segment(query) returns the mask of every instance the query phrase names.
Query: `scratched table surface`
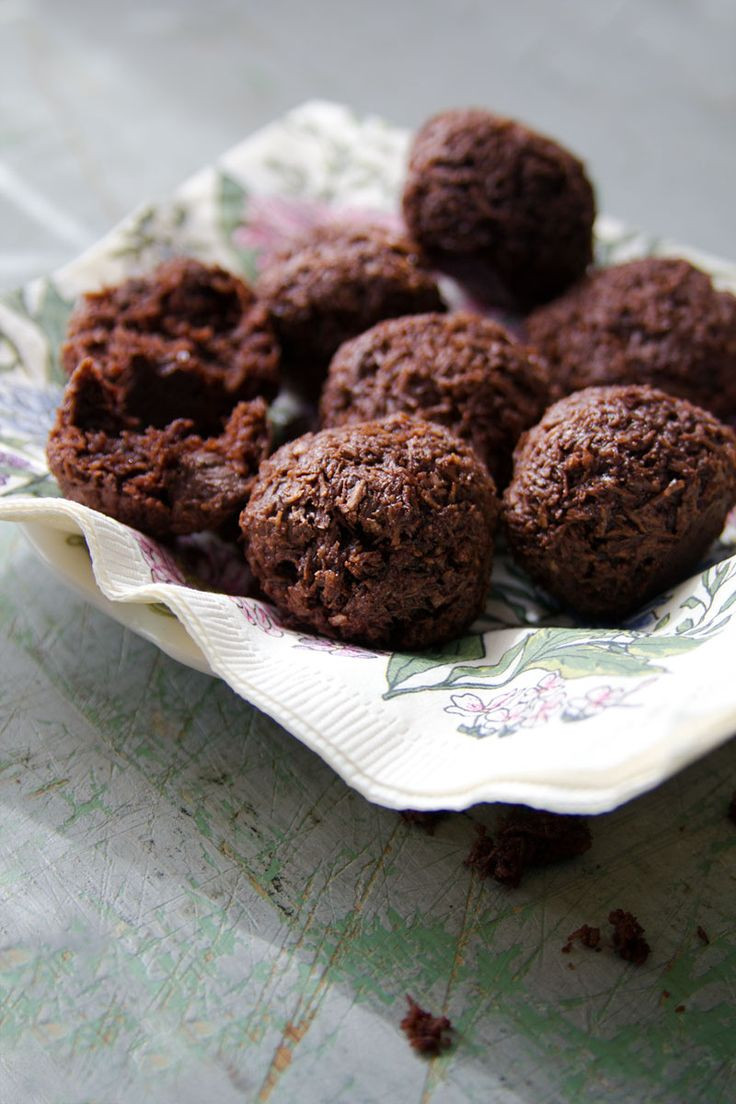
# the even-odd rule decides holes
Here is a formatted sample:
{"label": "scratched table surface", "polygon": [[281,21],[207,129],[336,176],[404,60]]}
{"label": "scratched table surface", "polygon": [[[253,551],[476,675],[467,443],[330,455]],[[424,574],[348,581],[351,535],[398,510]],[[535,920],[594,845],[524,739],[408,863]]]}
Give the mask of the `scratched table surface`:
{"label": "scratched table surface", "polygon": [[[736,781],[736,742],[727,745],[648,795],[592,822],[593,846],[580,860],[531,873],[517,891],[482,881],[462,864],[479,824],[493,825],[499,810],[483,806],[442,820],[432,837],[354,794],[314,755],[214,679],[193,673],[81,602],[52,578],[10,526],[0,528],[0,1101],[4,1104],[232,1104],[250,1101],[357,1104],[380,1101],[500,1104],[734,1104],[736,828],[725,815]],[[633,223],[726,256],[736,256],[736,226],[732,218],[736,11],[729,0],[543,4],[425,3],[421,9],[374,0],[369,10],[349,5],[135,0],[124,5],[93,5],[85,0],[0,0],[0,288],[10,288],[73,257],[137,202],[166,193],[190,172],[290,106],[319,94],[409,125],[447,104],[486,103],[552,132],[586,156],[600,185],[601,206]],[[581,947],[561,954],[567,935],[583,923],[602,925],[617,906],[636,913],[653,950],[643,967]],[[456,1024],[454,1048],[429,1062],[413,1054],[399,1028],[407,993]]]}

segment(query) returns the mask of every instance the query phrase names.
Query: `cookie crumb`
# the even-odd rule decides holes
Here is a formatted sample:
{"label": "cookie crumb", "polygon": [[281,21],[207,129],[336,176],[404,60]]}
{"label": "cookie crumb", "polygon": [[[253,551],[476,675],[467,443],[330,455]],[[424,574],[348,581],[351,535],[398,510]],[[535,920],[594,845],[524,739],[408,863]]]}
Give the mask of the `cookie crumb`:
{"label": "cookie crumb", "polygon": [[616,952],[623,959],[637,965],[643,964],[649,955],[651,949],[647,941],[643,938],[644,930],[632,913],[621,909],[611,910],[609,917],[609,923],[614,927],[613,938],[613,945]]}
{"label": "cookie crumb", "polygon": [[562,948],[562,953],[570,954],[574,942],[578,941],[584,946],[596,950],[600,950],[600,941],[601,937],[600,928],[585,924],[568,935],[566,943]]}
{"label": "cookie crumb", "polygon": [[452,1044],[451,1033],[455,1030],[447,1016],[435,1017],[429,1012],[421,1008],[411,996],[407,994],[408,1011],[400,1023],[401,1028],[407,1036],[412,1047],[420,1053],[435,1056]]}
{"label": "cookie crumb", "polygon": [[494,840],[488,834],[484,825],[476,825],[476,838],[464,862],[465,866],[475,871],[482,877],[489,877],[494,875],[493,857],[495,850]]}
{"label": "cookie crumb", "polygon": [[433,835],[437,824],[447,815],[444,811],[422,811],[407,809],[400,811],[399,815],[406,824],[410,826],[420,828],[429,835]]}
{"label": "cookie crumb", "polygon": [[584,818],[537,811],[521,807],[508,814],[500,823],[496,841],[488,835],[484,826],[478,826],[478,836],[465,861],[465,865],[474,870],[482,877],[491,877],[503,885],[517,888],[527,867],[544,865],[580,855],[589,849],[592,841],[589,828]]}
{"label": "cookie crumb", "polygon": [[707,933],[703,927],[699,925],[696,930],[696,933],[699,939],[706,945],[710,944],[710,939]]}

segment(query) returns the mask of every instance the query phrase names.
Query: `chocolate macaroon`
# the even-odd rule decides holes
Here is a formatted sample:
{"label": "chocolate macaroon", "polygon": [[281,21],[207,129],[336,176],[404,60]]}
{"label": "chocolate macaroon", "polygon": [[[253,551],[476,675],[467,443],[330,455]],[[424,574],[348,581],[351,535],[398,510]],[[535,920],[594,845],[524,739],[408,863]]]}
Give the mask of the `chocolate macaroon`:
{"label": "chocolate macaroon", "polygon": [[283,353],[283,372],[286,379],[305,396],[316,401],[332,356],[340,345],[385,318],[445,309],[436,281],[414,243],[380,226],[336,224],[318,227],[296,242],[292,249],[279,255],[262,273],[256,289],[268,306]]}
{"label": "chocolate macaroon", "polygon": [[498,486],[504,486],[510,477],[512,451],[521,432],[538,421],[549,402],[547,368],[532,348],[516,342],[502,326],[477,314],[462,312],[447,314],[425,314],[384,321],[340,347],[332,361],[320,404],[322,426],[334,426],[376,419],[401,411],[445,426],[469,443],[487,466]]}
{"label": "chocolate macaroon", "polygon": [[237,404],[216,436],[204,438],[197,433],[191,420],[179,418],[161,427],[148,425],[125,409],[125,393],[107,378],[95,360],[86,357],[72,374],[47,444],[48,464],[66,498],[76,501],[159,538],[221,528],[239,514],[246,501],[259,464],[268,452],[269,440],[265,401],[261,398]]}
{"label": "chocolate macaroon", "polygon": [[558,395],[595,385],[636,383],[651,385],[705,407],[727,422],[736,418],[736,296],[714,288],[709,276],[681,258],[652,257],[617,265],[595,272],[561,298],[529,315],[526,330],[531,341],[540,348],[550,365],[551,381]]}
{"label": "chocolate macaroon", "polygon": [[277,392],[279,381],[279,351],[266,307],[258,302],[248,284],[217,266],[206,266],[191,258],[177,257],[158,266],[153,272],[84,296],[71,318],[67,340],[62,349],[62,361],[69,374],[90,355],[103,373],[114,380],[135,361],[135,376],[146,384],[139,397],[148,407],[147,423],[163,426],[176,417],[190,417],[204,433],[216,432],[235,404],[261,396],[270,400]]}
{"label": "chocolate macaroon", "polygon": [[727,513],[736,501],[736,434],[704,410],[652,388],[633,385],[584,389],[550,406],[539,424],[523,435],[515,453],[513,479],[505,491],[503,507],[508,543],[513,554],[538,584],[587,619],[618,620],[664,589],[685,579],[722,529]]}
{"label": "chocolate macaroon", "polygon": [[437,267],[458,277],[486,302],[523,310],[557,296],[584,273],[593,256],[592,235],[595,207],[593,190],[582,163],[561,145],[513,120],[478,109],[448,110],[428,120],[414,137],[403,195],[403,214],[410,233]]}
{"label": "chocolate macaroon", "polygon": [[241,520],[249,564],[263,591],[289,620],[327,636],[369,646],[416,649],[445,642],[462,632],[482,608],[490,577],[494,530],[499,507],[493,480],[470,448],[444,428],[399,414],[387,419],[310,433],[281,447],[262,466]]}

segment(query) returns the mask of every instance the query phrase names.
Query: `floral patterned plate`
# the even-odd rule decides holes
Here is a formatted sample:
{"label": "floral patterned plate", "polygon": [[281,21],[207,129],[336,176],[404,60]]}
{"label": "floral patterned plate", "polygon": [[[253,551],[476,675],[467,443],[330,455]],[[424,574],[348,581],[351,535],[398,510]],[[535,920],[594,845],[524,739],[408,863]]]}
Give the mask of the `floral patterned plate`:
{"label": "floral patterned plate", "polygon": [[[171,201],[139,211],[78,260],[0,301],[0,518],[22,522],[34,548],[61,577],[96,605],[179,660],[225,679],[240,696],[270,714],[318,753],[368,798],[393,807],[461,808],[482,800],[519,801],[561,811],[597,813],[644,791],[727,738],[736,727],[736,688],[731,673],[736,634],[736,534],[730,526],[696,574],[616,628],[589,628],[561,614],[502,553],[498,554],[485,613],[464,636],[437,650],[414,654],[392,654],[351,647],[285,628],[269,605],[249,597],[249,579],[240,553],[210,537],[189,538],[168,548],[94,511],[61,499],[45,464],[45,442],[63,382],[57,351],[76,295],[150,267],[171,253],[189,253],[253,275],[265,256],[301,227],[335,216],[395,220],[408,136],[375,118],[361,119],[335,104],[307,104],[252,137],[180,188]],[[673,248],[600,218],[596,227],[599,258],[604,264]],[[736,289],[736,267],[687,252],[724,286]]]}

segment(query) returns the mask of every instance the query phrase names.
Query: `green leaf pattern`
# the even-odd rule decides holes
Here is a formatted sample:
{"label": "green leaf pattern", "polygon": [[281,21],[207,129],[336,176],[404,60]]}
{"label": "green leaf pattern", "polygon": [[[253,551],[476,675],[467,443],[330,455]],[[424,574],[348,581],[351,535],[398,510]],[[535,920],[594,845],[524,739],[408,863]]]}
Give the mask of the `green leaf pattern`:
{"label": "green leaf pattern", "polygon": [[[736,600],[736,556],[706,568],[694,581],[695,590],[659,618],[655,607],[644,611],[643,620],[655,619],[652,631],[558,626],[530,629],[499,653],[495,662],[489,663],[484,649],[484,663],[451,663],[450,656],[392,656],[388,663],[386,699],[411,694],[444,691],[450,699],[443,712],[463,718],[458,730],[476,737],[503,736],[553,720],[572,721],[586,720],[609,708],[632,705],[633,691],[610,680],[652,680],[671,673],[667,661],[697,649],[720,634],[731,618],[725,615]],[[566,684],[590,679],[589,689],[580,694]],[[465,638],[488,641],[490,649],[499,634],[488,633],[483,638]],[[490,697],[479,697],[477,690],[494,691]],[[436,675],[431,681],[426,678],[431,670]],[[491,601],[499,597],[492,588]]]}

